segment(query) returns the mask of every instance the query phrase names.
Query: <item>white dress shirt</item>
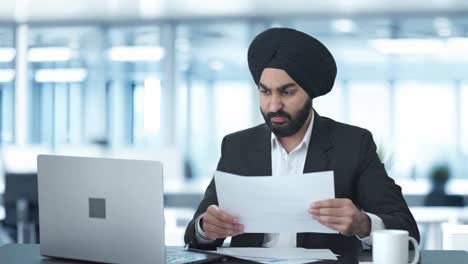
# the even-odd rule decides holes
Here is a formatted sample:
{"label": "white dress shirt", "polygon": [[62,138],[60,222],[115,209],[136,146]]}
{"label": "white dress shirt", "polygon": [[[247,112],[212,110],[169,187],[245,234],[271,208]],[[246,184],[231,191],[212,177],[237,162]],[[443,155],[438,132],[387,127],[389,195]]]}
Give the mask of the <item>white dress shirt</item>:
{"label": "white dress shirt", "polygon": [[[312,112],[312,117],[310,123],[303,139],[299,145],[288,154],[275,135],[271,132],[271,148],[272,170],[272,177],[285,177],[292,175],[302,174],[304,169],[308,146],[312,132],[314,120],[314,112]],[[297,233],[269,233],[265,235],[262,247],[296,247],[296,239]],[[200,220],[203,215],[201,215],[197,218],[196,229],[196,238],[199,243],[208,243],[214,241],[207,238],[200,225]],[[378,216],[365,212],[369,217],[371,221],[371,232],[378,230],[385,229],[384,223]],[[372,245],[371,236],[363,238],[356,237],[368,245]],[[304,208],[306,211],[308,208]]]}

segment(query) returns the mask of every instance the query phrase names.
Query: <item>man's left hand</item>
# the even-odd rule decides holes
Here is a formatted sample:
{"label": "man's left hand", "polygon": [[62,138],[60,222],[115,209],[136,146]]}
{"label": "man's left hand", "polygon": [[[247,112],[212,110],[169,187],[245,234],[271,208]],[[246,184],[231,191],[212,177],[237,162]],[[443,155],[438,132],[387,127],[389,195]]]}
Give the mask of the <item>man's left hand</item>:
{"label": "man's left hand", "polygon": [[330,199],[316,202],[311,205],[308,210],[309,214],[311,214],[313,219],[317,220],[320,223],[345,235],[356,235],[362,238],[369,236],[371,229],[371,221],[367,214],[357,208],[350,199]]}

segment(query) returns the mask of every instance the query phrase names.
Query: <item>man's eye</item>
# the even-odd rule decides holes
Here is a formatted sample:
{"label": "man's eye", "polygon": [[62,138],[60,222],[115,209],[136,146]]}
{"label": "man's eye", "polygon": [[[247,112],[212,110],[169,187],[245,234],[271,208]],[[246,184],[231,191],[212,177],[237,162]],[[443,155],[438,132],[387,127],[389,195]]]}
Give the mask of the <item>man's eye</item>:
{"label": "man's eye", "polygon": [[288,96],[290,96],[294,94],[292,91],[283,91],[283,95]]}
{"label": "man's eye", "polygon": [[267,90],[261,90],[260,92],[264,94],[268,94],[271,92]]}

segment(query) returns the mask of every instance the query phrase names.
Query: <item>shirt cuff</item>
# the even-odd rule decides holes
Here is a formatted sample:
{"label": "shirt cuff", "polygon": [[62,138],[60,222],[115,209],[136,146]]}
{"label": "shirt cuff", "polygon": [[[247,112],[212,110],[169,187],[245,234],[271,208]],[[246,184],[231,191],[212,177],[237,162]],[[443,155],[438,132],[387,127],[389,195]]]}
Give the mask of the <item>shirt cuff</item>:
{"label": "shirt cuff", "polygon": [[356,235],[356,236],[360,241],[369,246],[373,245],[372,244],[372,232],[385,229],[385,226],[382,219],[376,215],[370,213],[364,212],[370,219],[371,223],[371,228],[370,235],[366,237],[362,238]]}
{"label": "shirt cuff", "polygon": [[196,220],[195,227],[195,237],[198,243],[203,244],[207,244],[212,242],[216,240],[208,238],[206,234],[201,227],[201,219],[205,214],[206,213],[202,213]]}

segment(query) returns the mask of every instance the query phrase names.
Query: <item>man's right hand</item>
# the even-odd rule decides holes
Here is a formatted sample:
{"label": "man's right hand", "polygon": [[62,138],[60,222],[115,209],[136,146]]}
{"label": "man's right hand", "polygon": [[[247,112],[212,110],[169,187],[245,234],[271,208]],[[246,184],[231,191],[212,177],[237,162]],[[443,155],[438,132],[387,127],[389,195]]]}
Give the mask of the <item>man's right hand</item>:
{"label": "man's right hand", "polygon": [[225,238],[231,236],[235,236],[243,233],[244,227],[243,225],[239,223],[238,219],[228,214],[221,209],[215,205],[210,205],[202,219],[202,228],[208,238],[212,239]]}

